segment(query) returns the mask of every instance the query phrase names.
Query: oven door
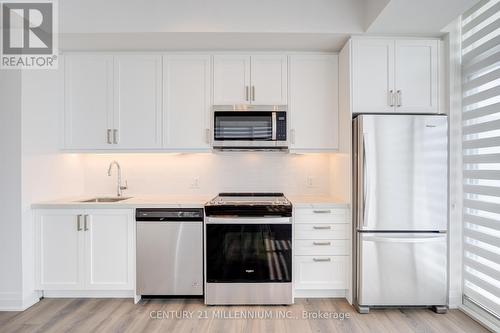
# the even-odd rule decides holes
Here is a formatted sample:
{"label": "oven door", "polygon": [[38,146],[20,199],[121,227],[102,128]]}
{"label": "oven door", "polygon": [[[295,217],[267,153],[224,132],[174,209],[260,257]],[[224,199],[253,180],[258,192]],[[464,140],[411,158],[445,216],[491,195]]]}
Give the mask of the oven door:
{"label": "oven door", "polygon": [[292,226],[289,218],[269,218],[259,219],[245,218],[221,219],[226,221],[218,223],[216,218],[208,218],[206,225],[206,277],[208,283],[251,283],[278,282],[291,282],[292,278]]}

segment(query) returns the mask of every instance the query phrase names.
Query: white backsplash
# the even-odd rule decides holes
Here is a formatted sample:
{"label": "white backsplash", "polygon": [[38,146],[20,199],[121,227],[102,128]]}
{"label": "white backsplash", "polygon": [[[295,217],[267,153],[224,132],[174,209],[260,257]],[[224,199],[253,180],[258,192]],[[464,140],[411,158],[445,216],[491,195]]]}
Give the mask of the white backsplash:
{"label": "white backsplash", "polygon": [[278,191],[290,195],[331,195],[331,185],[335,183],[333,179],[330,164],[332,154],[294,154],[272,153],[236,153],[158,154],[89,154],[83,156],[83,160],[85,172],[85,194],[91,195],[100,194],[116,194],[116,170],[113,169],[111,178],[107,176],[107,170],[110,162],[114,160],[118,161],[122,168],[122,179],[128,181],[129,188],[124,194],[129,195],[214,195],[219,192],[228,191]]}

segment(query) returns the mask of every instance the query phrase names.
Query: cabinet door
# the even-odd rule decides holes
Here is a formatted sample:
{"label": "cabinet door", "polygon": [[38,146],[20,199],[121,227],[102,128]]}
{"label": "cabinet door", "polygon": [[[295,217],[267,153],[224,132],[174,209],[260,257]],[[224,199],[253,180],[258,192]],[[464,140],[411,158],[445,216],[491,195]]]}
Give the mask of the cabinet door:
{"label": "cabinet door", "polygon": [[394,41],[389,39],[367,39],[359,40],[355,39],[352,43],[352,109],[354,113],[373,113],[394,112],[394,45]]}
{"label": "cabinet door", "polygon": [[347,277],[347,272],[348,256],[294,256],[295,264],[295,289],[344,289],[348,288]]}
{"label": "cabinet door", "polygon": [[338,146],[338,55],[298,55],[290,57],[290,111],[291,127],[290,136],[291,148],[295,150],[312,150],[323,151],[336,150]]}
{"label": "cabinet door", "polygon": [[137,149],[160,148],[162,143],[161,128],[162,78],[162,61],[161,56],[151,55],[124,55],[115,57],[114,66],[114,97],[115,101],[113,134],[114,148]]}
{"label": "cabinet door", "polygon": [[64,113],[65,131],[65,148],[84,149],[100,149],[113,148],[108,141],[108,132],[112,129],[113,93],[113,57],[105,55],[70,55],[65,57],[65,109]]}
{"label": "cabinet door", "polygon": [[254,56],[251,56],[251,86],[250,97],[252,104],[265,105],[274,105],[287,104],[287,57],[282,55],[258,55]]}
{"label": "cabinet door", "polygon": [[86,289],[92,290],[99,289],[112,290],[114,289],[125,290],[133,289],[134,283],[133,275],[134,269],[134,226],[133,211],[129,210],[114,210],[97,210],[87,211],[85,216],[86,222],[84,227],[85,231],[86,278],[85,279]]}
{"label": "cabinet door", "polygon": [[210,122],[209,118],[210,110],[210,55],[183,55],[181,56],[164,56],[164,103],[165,107],[164,120],[164,147],[174,149],[209,149],[210,137]]}
{"label": "cabinet door", "polygon": [[250,56],[240,55],[217,55],[213,57],[213,70],[214,76],[213,80],[214,84],[214,104],[218,105],[239,104],[250,104]]}
{"label": "cabinet door", "polygon": [[36,280],[37,288],[45,290],[75,290],[83,287],[83,219],[81,220],[79,232],[78,217],[81,212],[73,210],[44,210],[36,213],[35,225],[36,235]]}
{"label": "cabinet door", "polygon": [[438,40],[397,40],[395,46],[395,90],[397,95],[396,102],[396,111],[404,113],[438,113]]}

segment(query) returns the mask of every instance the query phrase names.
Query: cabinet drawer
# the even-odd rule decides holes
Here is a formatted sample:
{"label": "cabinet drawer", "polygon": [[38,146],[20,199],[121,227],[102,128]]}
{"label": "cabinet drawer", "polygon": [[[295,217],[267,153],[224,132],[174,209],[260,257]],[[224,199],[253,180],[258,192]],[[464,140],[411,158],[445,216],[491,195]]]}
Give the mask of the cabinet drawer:
{"label": "cabinet drawer", "polygon": [[295,239],[349,239],[349,224],[321,224],[306,223],[302,224],[295,224]]}
{"label": "cabinet drawer", "polygon": [[295,210],[295,223],[347,223],[348,210],[344,208],[301,208]]}
{"label": "cabinet drawer", "polygon": [[347,272],[348,256],[295,256],[295,270],[294,274],[295,284],[295,289],[347,289]]}
{"label": "cabinet drawer", "polygon": [[295,254],[298,255],[348,255],[348,240],[315,239],[317,240],[295,240]]}

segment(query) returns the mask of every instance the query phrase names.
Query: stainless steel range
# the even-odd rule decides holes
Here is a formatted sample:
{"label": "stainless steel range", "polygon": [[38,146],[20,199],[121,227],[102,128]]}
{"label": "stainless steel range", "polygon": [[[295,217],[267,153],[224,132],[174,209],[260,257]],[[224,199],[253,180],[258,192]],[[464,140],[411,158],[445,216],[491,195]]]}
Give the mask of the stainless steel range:
{"label": "stainless steel range", "polygon": [[206,216],[205,223],[205,268],[206,272],[205,299],[206,304],[293,304],[292,285],[292,205],[282,193],[222,193],[205,205]]}

